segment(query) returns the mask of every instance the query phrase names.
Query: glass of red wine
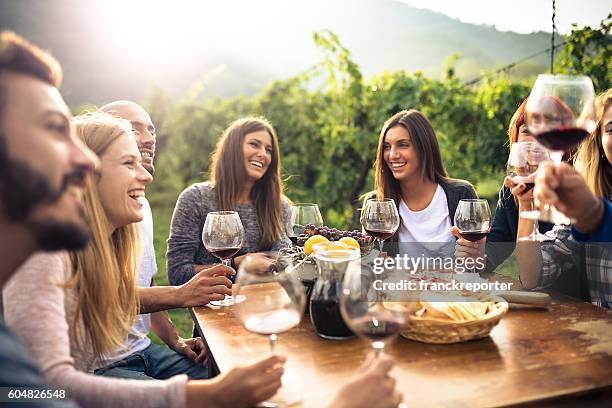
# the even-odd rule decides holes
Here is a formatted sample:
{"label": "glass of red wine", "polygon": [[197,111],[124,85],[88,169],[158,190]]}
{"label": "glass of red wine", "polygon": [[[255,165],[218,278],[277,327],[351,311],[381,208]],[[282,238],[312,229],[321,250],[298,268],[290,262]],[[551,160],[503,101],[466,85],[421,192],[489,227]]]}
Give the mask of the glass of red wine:
{"label": "glass of red wine", "polygon": [[[511,149],[507,165],[507,173],[515,184],[524,183],[526,187],[523,194],[534,188],[535,177],[540,163],[550,160],[549,152],[543,146],[536,142],[530,141],[513,142]],[[547,236],[539,232],[537,219],[534,220],[532,233],[525,237],[520,238],[519,241],[533,241],[542,242],[552,239]],[[531,207],[535,208],[532,197],[532,203]]]}
{"label": "glass of red wine", "polygon": [[291,206],[291,209],[289,221],[287,228],[287,235],[294,245],[296,245],[298,237],[303,234],[306,226],[309,225],[313,227],[323,226],[323,220],[317,204],[311,203],[296,203]]}
{"label": "glass of red wine", "polygon": [[[219,259],[225,266],[230,266],[230,259],[238,253],[243,245],[244,235],[243,225],[237,212],[233,211],[221,211],[217,212],[211,212],[207,214],[202,233],[202,241],[207,251]],[[218,301],[211,301],[210,304],[218,306],[229,306],[235,303],[232,296],[226,296],[224,300]]]}
{"label": "glass of red wine", "polygon": [[375,270],[371,265],[361,264],[359,268],[348,268],[344,276],[342,292],[340,298],[340,309],[342,317],[353,333],[362,338],[368,340],[377,357],[381,355],[386,344],[390,342],[397,337],[406,321],[406,313],[403,309],[394,307],[394,302],[387,298],[385,291],[380,288],[385,288],[384,283],[391,280],[392,270]]}
{"label": "glass of red wine", "polygon": [[[568,155],[574,152],[579,145],[596,127],[594,104],[595,93],[591,79],[586,76],[552,75],[540,74],[537,79],[530,93],[525,112],[525,121],[531,134],[536,138],[539,143],[549,149],[551,158],[555,166],[559,166],[564,155]],[[538,218],[544,221],[568,224],[569,220],[565,217],[559,217],[560,213],[548,206],[539,212]],[[535,218],[534,214],[526,213],[521,215],[526,218]]]}
{"label": "glass of red wine", "polygon": [[[304,310],[306,297],[304,288],[289,262],[285,262],[274,253],[257,253],[248,255],[241,263],[236,283],[236,310],[241,321],[246,329],[251,332],[269,337],[270,351],[274,354],[278,335],[295,327],[300,323]],[[270,406],[285,406],[295,404],[301,400],[301,380],[290,371],[286,370],[282,379],[282,386],[278,393],[269,401]]]}
{"label": "glass of red wine", "polygon": [[365,232],[376,239],[379,243],[380,252],[383,252],[384,241],[394,235],[399,227],[400,221],[398,210],[394,200],[387,198],[382,199],[374,198],[366,201],[361,214],[360,220]]}
{"label": "glass of red wine", "polygon": [[454,217],[454,224],[459,230],[460,237],[472,242],[476,242],[486,237],[490,231],[491,223],[491,212],[487,199],[462,199],[458,204]]}

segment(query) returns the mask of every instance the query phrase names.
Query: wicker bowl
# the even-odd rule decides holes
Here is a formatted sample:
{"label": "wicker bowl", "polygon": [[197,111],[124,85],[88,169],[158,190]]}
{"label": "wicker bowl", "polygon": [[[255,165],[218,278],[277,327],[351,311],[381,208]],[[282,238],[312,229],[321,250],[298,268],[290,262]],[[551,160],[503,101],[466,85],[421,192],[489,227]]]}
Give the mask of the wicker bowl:
{"label": "wicker bowl", "polygon": [[409,314],[406,325],[399,334],[404,337],[413,340],[425,343],[438,344],[448,344],[462,342],[487,337],[492,329],[498,324],[501,319],[508,311],[508,305],[505,300],[497,296],[490,296],[488,301],[493,302],[486,315],[481,319],[471,321],[459,322],[436,320],[418,317],[412,314]]}

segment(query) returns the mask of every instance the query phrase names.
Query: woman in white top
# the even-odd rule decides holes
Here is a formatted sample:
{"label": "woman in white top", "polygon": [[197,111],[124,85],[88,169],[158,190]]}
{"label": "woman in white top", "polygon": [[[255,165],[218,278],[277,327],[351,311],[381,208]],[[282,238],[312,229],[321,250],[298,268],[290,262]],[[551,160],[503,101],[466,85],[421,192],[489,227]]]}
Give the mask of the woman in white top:
{"label": "woman in white top", "polygon": [[[469,182],[449,178],[442,162],[439,146],[434,129],[426,117],[418,110],[404,110],[390,117],[382,127],[379,140],[375,165],[375,190],[366,196],[366,200],[375,197],[393,199],[397,205],[401,221],[397,233],[386,242],[398,243],[443,243],[456,241],[450,231],[458,202],[462,199],[476,198],[475,190]],[[396,252],[391,246],[388,252]]]}

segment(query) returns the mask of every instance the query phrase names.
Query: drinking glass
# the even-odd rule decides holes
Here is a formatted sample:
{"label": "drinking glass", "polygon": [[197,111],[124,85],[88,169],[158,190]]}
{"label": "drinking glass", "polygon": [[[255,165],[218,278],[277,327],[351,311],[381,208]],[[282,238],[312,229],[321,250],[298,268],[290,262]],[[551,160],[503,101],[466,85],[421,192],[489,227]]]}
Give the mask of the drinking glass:
{"label": "drinking glass", "polygon": [[[388,298],[385,290],[376,290],[381,288],[380,284],[390,281],[393,270],[385,269],[381,271],[375,270],[371,265],[361,264],[356,268],[348,268],[345,273],[343,283],[343,288],[340,298],[340,310],[343,318],[351,330],[360,337],[368,340],[377,357],[381,355],[386,344],[396,338],[406,321],[406,311],[401,308],[394,307],[395,302]],[[376,280],[381,282],[375,284]]]}
{"label": "drinking glass", "polygon": [[394,235],[400,224],[399,214],[394,200],[387,198],[381,199],[375,198],[367,200],[362,211],[360,220],[365,232],[375,238],[379,243],[380,252],[383,252],[384,241]]}
{"label": "drinking glass", "polygon": [[[247,255],[241,263],[236,284],[236,306],[237,313],[245,328],[254,333],[269,336],[270,352],[274,354],[278,335],[291,329],[299,324],[305,307],[305,295],[304,288],[290,265],[273,253],[259,253]],[[297,378],[287,370],[283,376],[281,389],[271,401],[276,406],[284,406],[293,404],[301,400],[300,392],[301,384]]]}
{"label": "drinking glass", "polygon": [[[207,214],[202,233],[202,240],[206,250],[219,259],[225,266],[230,266],[230,259],[239,252],[243,244],[244,236],[244,229],[238,213],[234,211],[221,211],[217,212],[211,212]],[[225,299],[220,301],[211,301],[210,303],[217,306],[231,306],[234,302],[232,296],[226,295]]]}
{"label": "drinking glass", "polygon": [[[513,142],[510,153],[507,166],[507,173],[515,184],[524,183],[526,187],[523,193],[527,192],[534,187],[534,180],[540,163],[550,160],[549,152],[543,146],[536,142],[530,141]],[[539,232],[537,219],[534,220],[532,233],[525,237],[520,238],[519,241],[534,241],[541,242],[550,240],[549,237]],[[532,197],[532,208],[535,208]]]}
{"label": "drinking glass", "polygon": [[294,245],[296,245],[299,235],[303,234],[306,227],[308,226],[312,228],[324,225],[323,224],[323,220],[317,204],[309,203],[297,203],[291,206],[291,210],[289,220],[287,231],[287,235]]}
{"label": "drinking glass", "polygon": [[[550,150],[550,156],[555,166],[559,166],[564,154],[571,154],[578,146],[596,127],[594,104],[595,93],[591,79],[586,76],[554,75],[539,75],[530,93],[525,112],[525,120],[530,132],[537,140],[541,144]],[[561,213],[546,205],[539,213],[527,212],[520,214],[526,218],[539,218],[540,220],[567,224],[569,220],[565,217],[554,216]]]}
{"label": "drinking glass", "polygon": [[[476,242],[487,236],[490,230],[491,224],[491,212],[489,206],[488,201],[484,199],[462,199],[458,204],[454,217],[454,224],[459,230],[461,237],[472,242]],[[473,268],[470,272],[475,272]]]}

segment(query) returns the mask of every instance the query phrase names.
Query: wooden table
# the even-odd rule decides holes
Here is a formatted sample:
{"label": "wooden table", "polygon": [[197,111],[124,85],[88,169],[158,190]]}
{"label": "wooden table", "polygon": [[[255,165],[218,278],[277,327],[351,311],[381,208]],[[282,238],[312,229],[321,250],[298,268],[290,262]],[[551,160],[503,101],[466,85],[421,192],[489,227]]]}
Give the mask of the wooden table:
{"label": "wooden table", "polygon": [[[511,309],[487,339],[452,345],[428,345],[400,338],[385,349],[396,363],[392,373],[409,407],[481,407],[514,405],[559,406],[609,405],[612,392],[612,313],[556,294],[550,310],[532,309]],[[358,339],[339,341],[324,340],[315,334],[307,314],[299,326],[279,336],[277,350],[288,357],[287,368],[300,374],[304,384],[302,407],[325,408],[335,393],[358,369],[369,351],[367,343]],[[268,338],[245,331],[231,307],[215,310],[205,307],[190,310],[197,328],[209,347],[221,373],[235,366],[257,361],[269,354]]]}

